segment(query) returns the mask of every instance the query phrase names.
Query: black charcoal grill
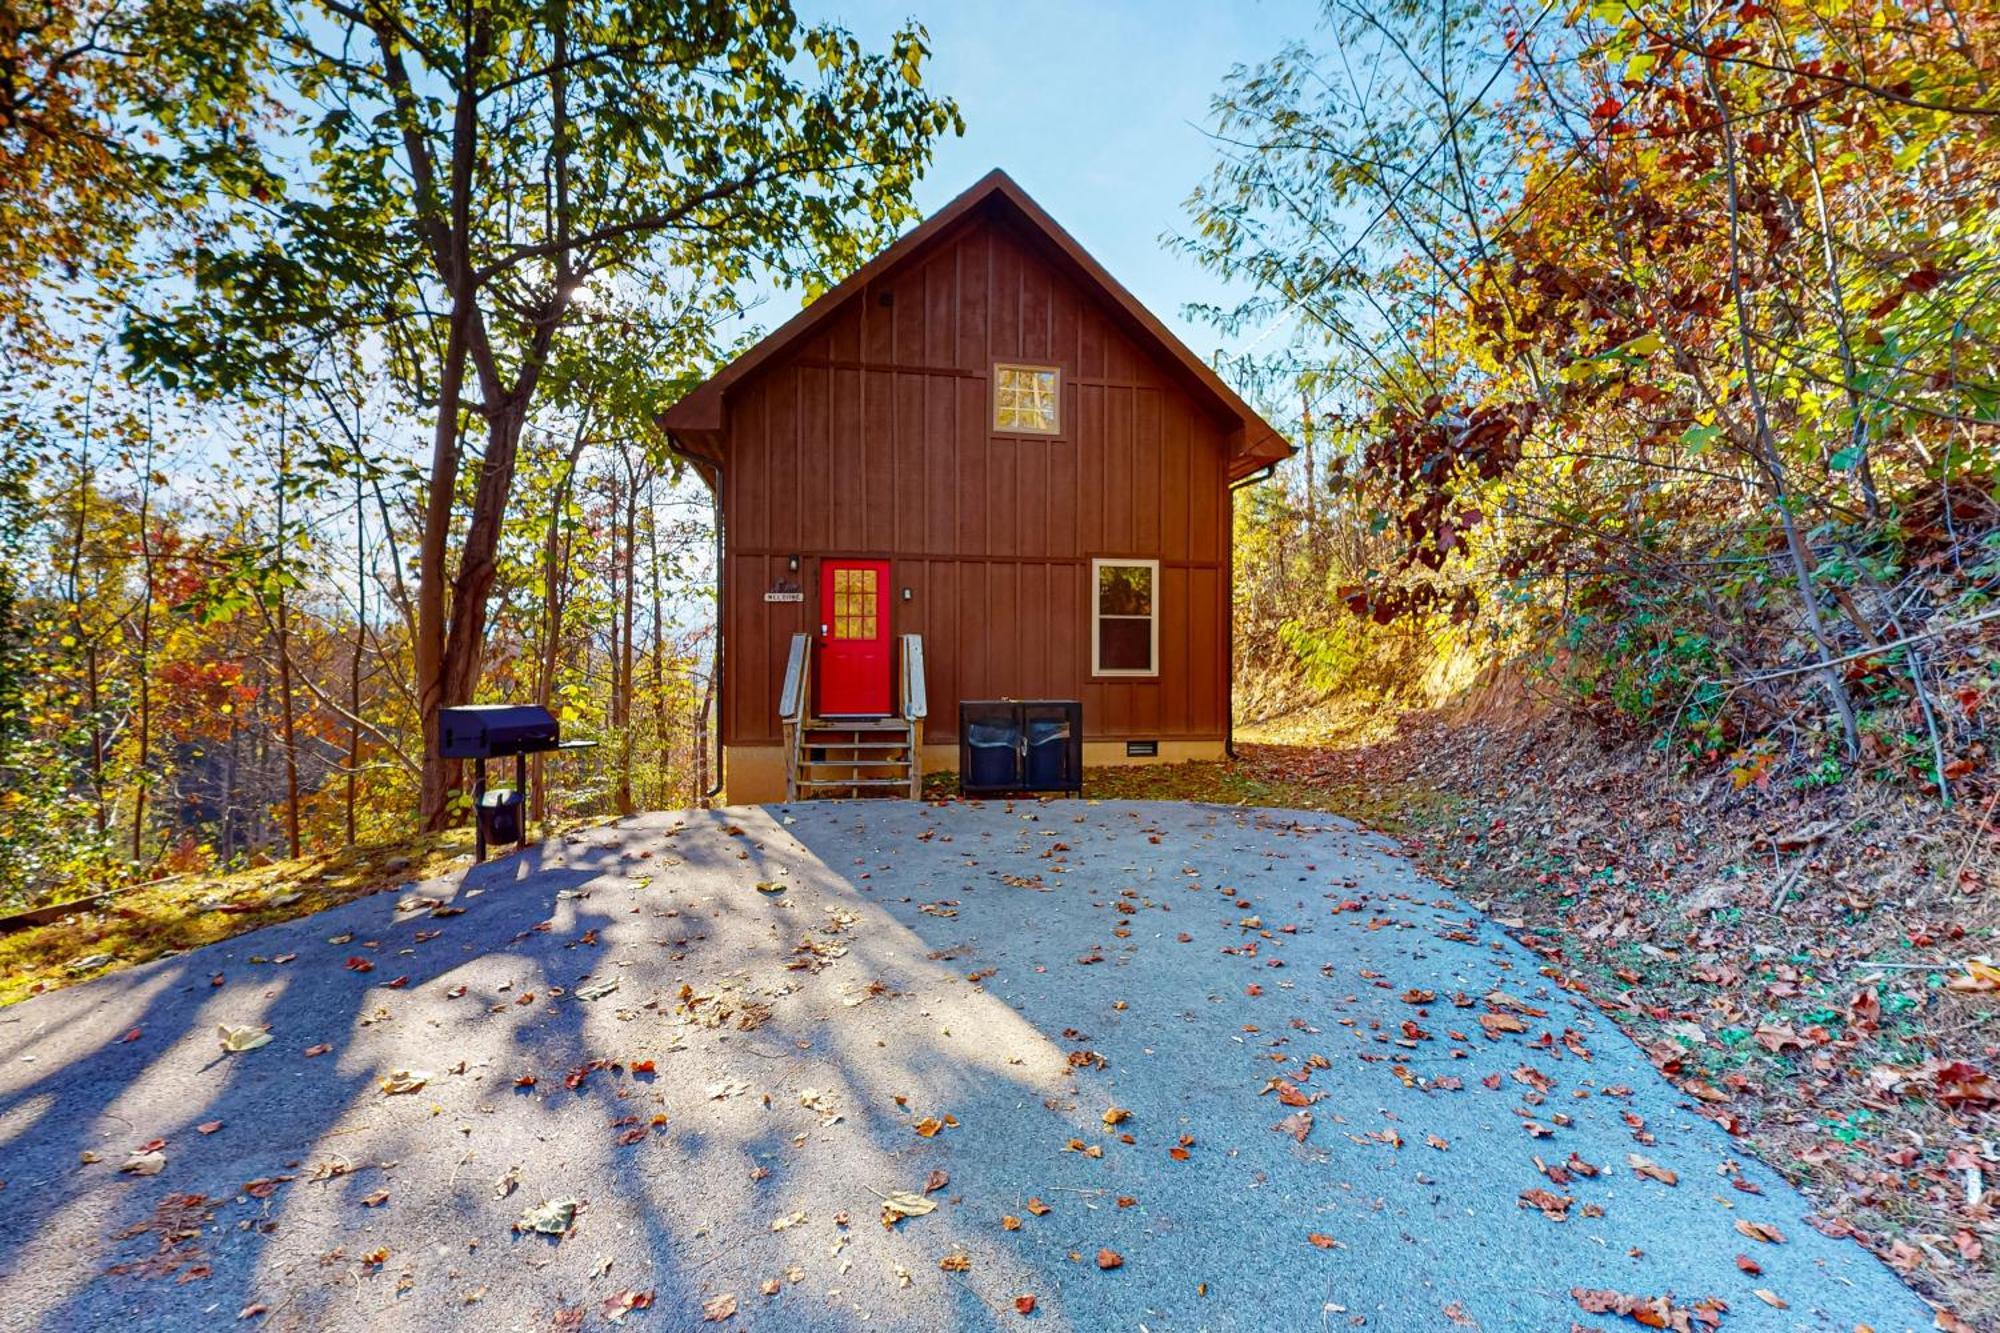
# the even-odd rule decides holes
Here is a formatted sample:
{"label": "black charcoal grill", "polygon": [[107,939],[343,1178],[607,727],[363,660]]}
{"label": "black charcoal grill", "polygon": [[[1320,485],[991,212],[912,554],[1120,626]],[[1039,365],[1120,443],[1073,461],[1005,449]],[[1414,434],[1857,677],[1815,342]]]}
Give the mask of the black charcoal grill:
{"label": "black charcoal grill", "polygon": [[[559,721],[550,710],[536,705],[495,704],[440,709],[438,725],[439,754],[446,760],[474,760],[475,860],[483,860],[489,843],[526,843],[526,757],[531,754],[592,748],[595,741],[561,741]],[[487,790],[485,760],[510,757],[516,761],[513,788]]]}

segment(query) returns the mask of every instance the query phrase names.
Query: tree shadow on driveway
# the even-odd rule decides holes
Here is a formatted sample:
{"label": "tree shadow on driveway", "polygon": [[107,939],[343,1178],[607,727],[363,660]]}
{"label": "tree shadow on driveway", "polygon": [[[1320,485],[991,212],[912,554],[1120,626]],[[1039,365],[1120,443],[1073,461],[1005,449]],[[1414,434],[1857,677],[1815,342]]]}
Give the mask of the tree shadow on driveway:
{"label": "tree shadow on driveway", "polygon": [[[465,912],[438,918],[379,897],[14,1007],[0,1031],[0,1298],[22,1327],[215,1327],[256,1306],[260,1326],[298,1329],[600,1326],[628,1292],[652,1297],[629,1325],[688,1330],[730,1307],[729,1327],[950,1329],[1021,1325],[1016,1300],[1033,1296],[1035,1325],[1083,1328],[1429,1328],[1550,1329],[1586,1320],[1571,1288],[1727,1301],[1729,1329],[1919,1328],[1929,1317],[1875,1260],[1804,1225],[1799,1197],[1736,1148],[1559,979],[1368,836],[1326,817],[1171,804],[822,802],[798,807],[645,815],[487,866],[457,884],[414,888]],[[146,1275],[104,1271],[162,1253],[157,1232],[108,1239],[189,1193],[217,1206]],[[558,1242],[514,1234],[524,1208],[568,1197],[581,1205],[575,1230]],[[215,1023],[270,1023],[273,1043],[216,1065]],[[127,1150],[164,1137],[167,1169],[142,1179],[112,1175]],[[883,1225],[889,1195],[922,1197],[934,1211]],[[387,1096],[379,1083],[395,1068],[425,1071],[420,1091]],[[1677,1174],[1675,1186],[1633,1173],[1631,1152]],[[1778,1227],[1782,1244],[1745,1238],[1738,1219]]]}

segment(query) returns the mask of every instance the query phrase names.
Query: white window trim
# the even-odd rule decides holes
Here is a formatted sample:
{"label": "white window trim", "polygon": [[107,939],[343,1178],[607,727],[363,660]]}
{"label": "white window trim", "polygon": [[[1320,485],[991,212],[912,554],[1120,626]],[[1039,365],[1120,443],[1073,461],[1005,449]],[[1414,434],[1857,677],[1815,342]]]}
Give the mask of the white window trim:
{"label": "white window trim", "polygon": [[[1157,678],[1161,663],[1159,649],[1162,591],[1159,559],[1100,557],[1091,559],[1089,594],[1091,605],[1090,630],[1092,676],[1111,678]],[[1104,566],[1148,568],[1151,576],[1150,621],[1150,667],[1146,669],[1104,668],[1101,664],[1101,646],[1100,623],[1106,618],[1101,612],[1100,589],[1100,572]],[[1113,616],[1109,619],[1140,619],[1135,616]]]}
{"label": "white window trim", "polygon": [[[990,394],[989,426],[994,434],[1009,435],[1030,435],[1044,437],[1060,437],[1063,433],[1063,378],[1061,366],[1035,363],[996,362],[993,367]],[[1054,391],[1055,421],[1053,429],[1043,430],[1018,426],[1002,427],[999,423],[999,396],[1001,373],[1010,370],[1054,374]]]}

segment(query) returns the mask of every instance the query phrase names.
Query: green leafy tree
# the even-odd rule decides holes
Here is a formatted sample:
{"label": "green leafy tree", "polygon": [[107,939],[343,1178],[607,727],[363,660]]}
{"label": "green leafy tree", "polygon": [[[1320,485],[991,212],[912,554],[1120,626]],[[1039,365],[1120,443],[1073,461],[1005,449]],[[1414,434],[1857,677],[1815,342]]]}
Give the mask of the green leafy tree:
{"label": "green leafy tree", "polygon": [[[194,298],[135,326],[130,345],[152,374],[231,392],[279,377],[285,361],[315,339],[360,328],[378,330],[407,389],[435,410],[417,567],[415,673],[429,755],[439,708],[469,701],[476,688],[501,535],[524,433],[559,339],[576,321],[580,291],[697,283],[724,290],[761,274],[814,291],[882,243],[913,214],[908,194],[939,136],[960,127],[955,106],[923,90],[924,33],[905,28],[878,54],[835,25],[805,26],[784,2],[749,5],[693,0],[298,0],[269,0],[258,10],[279,129],[259,137],[190,137],[191,154],[208,166],[218,203],[187,259],[197,284]],[[427,827],[446,821],[452,773],[435,758],[427,759],[420,805]],[[305,146],[305,171],[288,160]]]}

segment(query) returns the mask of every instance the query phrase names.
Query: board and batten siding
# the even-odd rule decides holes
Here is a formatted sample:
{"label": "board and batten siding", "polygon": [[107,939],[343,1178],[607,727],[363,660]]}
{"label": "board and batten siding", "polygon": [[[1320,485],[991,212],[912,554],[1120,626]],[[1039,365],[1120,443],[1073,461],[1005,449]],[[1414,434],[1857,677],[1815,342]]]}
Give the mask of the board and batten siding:
{"label": "board and batten siding", "polygon": [[[776,701],[791,635],[816,628],[818,559],[824,555],[890,559],[893,632],[923,635],[931,710],[926,739],[953,742],[961,698],[1081,698],[1087,737],[1219,740],[1227,734],[1230,541],[1226,454],[1231,426],[1199,407],[1172,370],[1127,334],[1116,309],[1081,288],[1037,240],[1000,218],[975,214],[850,298],[808,337],[758,369],[731,392],[724,469],[726,668],[724,743],[755,746],[780,740]],[[1090,672],[1090,559],[1126,556],[1160,561],[1158,678],[1092,679]],[[1060,435],[999,434],[992,429],[991,374],[995,361],[1056,365],[1061,371]],[[788,577],[805,591],[804,603],[766,602],[763,594]]]}

